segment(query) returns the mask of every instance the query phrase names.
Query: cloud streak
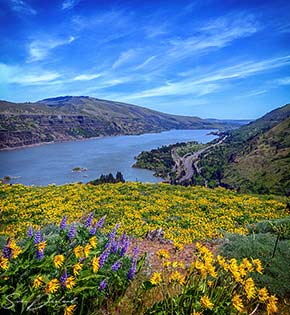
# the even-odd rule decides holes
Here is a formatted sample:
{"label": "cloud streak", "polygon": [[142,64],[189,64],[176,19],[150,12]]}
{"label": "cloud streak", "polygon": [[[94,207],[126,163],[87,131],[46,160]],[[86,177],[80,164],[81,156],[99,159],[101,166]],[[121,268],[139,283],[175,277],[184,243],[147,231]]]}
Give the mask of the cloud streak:
{"label": "cloud streak", "polygon": [[31,62],[40,61],[44,59],[49,55],[50,51],[58,47],[63,45],[67,45],[73,42],[76,39],[72,36],[68,37],[70,38],[64,39],[57,39],[39,40],[35,40],[30,43],[28,48],[29,52],[29,57],[27,61],[27,62]]}
{"label": "cloud streak", "polygon": [[11,9],[16,12],[21,14],[32,15],[36,15],[37,13],[37,11],[31,7],[28,3],[22,0],[10,0]]}

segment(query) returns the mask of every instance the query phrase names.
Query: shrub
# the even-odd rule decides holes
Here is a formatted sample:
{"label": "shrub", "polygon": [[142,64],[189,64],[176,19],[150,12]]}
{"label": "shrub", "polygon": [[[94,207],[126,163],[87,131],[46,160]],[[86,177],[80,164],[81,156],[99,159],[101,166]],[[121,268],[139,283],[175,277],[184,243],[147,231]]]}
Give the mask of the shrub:
{"label": "shrub", "polygon": [[[235,258],[241,261],[243,257],[259,257],[264,265],[264,270],[263,275],[255,275],[255,279],[259,285],[268,287],[271,292],[280,296],[284,296],[290,293],[290,289],[289,285],[290,281],[290,249],[289,240],[281,240],[277,243],[277,235],[268,233],[262,233],[258,234],[254,234],[244,236],[235,234],[227,236],[228,242],[223,246],[222,250],[223,254],[229,258]],[[262,224],[257,227],[262,230],[264,229],[264,224]]]}

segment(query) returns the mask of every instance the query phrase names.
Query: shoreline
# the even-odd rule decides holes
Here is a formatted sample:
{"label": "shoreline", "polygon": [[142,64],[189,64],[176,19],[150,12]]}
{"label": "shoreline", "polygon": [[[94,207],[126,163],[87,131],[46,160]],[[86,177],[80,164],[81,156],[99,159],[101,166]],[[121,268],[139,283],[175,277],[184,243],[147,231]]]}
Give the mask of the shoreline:
{"label": "shoreline", "polygon": [[[164,132],[175,130],[217,130],[219,129],[209,129],[204,128],[200,129],[167,129],[159,131],[141,133],[131,134],[127,134],[111,135],[94,137],[77,139],[57,140],[52,141],[48,142],[42,142],[31,144],[20,146],[1,148],[0,147],[0,152],[2,152],[16,150],[28,148],[38,147],[38,146],[55,144],[59,143],[74,142],[84,141],[93,140],[112,137],[127,136],[138,136],[148,134],[158,134]],[[210,135],[212,131],[209,132]]]}

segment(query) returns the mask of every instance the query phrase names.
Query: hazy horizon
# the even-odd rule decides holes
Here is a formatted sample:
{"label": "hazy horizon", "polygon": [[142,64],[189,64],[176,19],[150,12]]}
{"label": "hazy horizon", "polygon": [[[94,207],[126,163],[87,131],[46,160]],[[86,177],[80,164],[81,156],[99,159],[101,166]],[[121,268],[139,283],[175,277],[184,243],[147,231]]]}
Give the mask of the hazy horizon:
{"label": "hazy horizon", "polygon": [[16,102],[32,102],[47,98],[69,95],[78,96],[82,95],[132,104],[172,114],[221,119],[255,119],[278,107],[290,102],[290,26],[289,19],[290,3],[286,1],[221,1],[214,0],[194,1],[110,1],[54,0],[50,1],[30,0],[5,0],[0,2],[0,99]]}

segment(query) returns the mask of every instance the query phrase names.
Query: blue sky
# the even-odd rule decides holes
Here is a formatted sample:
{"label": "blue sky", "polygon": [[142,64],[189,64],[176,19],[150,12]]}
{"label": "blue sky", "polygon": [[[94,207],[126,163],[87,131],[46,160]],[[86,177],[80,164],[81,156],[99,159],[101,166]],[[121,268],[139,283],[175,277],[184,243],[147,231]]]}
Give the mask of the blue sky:
{"label": "blue sky", "polygon": [[189,1],[182,0],[170,1],[142,1],[134,0],[128,1],[44,0],[0,0],[0,99],[20,102],[31,101],[63,95],[83,95],[135,104],[169,113],[198,116],[205,118],[251,119],[256,118],[275,108],[290,102],[290,1],[203,0]]}

